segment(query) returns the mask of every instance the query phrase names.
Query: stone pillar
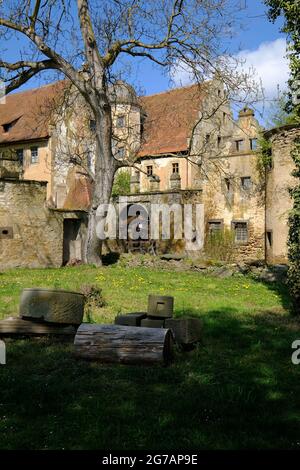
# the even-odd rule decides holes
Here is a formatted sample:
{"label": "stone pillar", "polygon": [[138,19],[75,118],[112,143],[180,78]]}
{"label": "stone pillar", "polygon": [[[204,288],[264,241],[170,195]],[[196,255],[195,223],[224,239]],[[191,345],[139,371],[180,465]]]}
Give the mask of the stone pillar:
{"label": "stone pillar", "polygon": [[170,177],[170,188],[173,189],[181,189],[181,178],[179,173],[172,173]]}
{"label": "stone pillar", "polygon": [[150,191],[159,191],[160,189],[160,178],[156,175],[152,175],[149,177],[149,181]]}
{"label": "stone pillar", "polygon": [[140,173],[134,173],[136,174],[132,174],[130,180],[130,191],[132,194],[139,193],[140,191]]}

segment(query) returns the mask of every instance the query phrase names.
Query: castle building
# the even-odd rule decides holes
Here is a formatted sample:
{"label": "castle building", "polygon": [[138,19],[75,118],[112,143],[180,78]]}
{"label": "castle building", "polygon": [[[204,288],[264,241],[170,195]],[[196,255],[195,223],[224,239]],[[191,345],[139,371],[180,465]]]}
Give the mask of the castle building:
{"label": "castle building", "polygon": [[[299,128],[291,126],[266,132],[273,145],[273,164],[262,172],[257,149],[257,140],[261,129],[253,111],[245,106],[234,120],[222,83],[214,80],[203,84],[180,88],[149,96],[137,97],[132,88],[123,82],[118,82],[110,88],[113,123],[113,149],[115,158],[130,162],[130,193],[119,198],[129,206],[140,205],[151,215],[151,204],[201,204],[204,209],[202,228],[203,243],[199,249],[188,251],[184,241],[162,241],[156,248],[156,252],[174,251],[195,256],[213,255],[237,261],[265,260],[270,263],[287,263],[287,217],[291,204],[288,189],[293,182],[292,175],[293,164],[290,154],[293,142],[300,134]],[[12,94],[6,97],[6,103],[0,105],[0,268],[19,266],[58,266],[70,261],[82,259],[88,209],[91,203],[95,162],[94,121],[81,97],[74,92],[68,93],[70,85],[62,81],[35,89]],[[125,249],[134,249],[129,243]]]}

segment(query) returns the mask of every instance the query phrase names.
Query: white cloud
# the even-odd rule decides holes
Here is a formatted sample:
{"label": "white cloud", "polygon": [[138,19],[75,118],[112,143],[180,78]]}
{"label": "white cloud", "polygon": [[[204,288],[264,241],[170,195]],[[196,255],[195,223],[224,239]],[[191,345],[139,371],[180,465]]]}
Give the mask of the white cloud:
{"label": "white cloud", "polygon": [[245,72],[252,68],[255,70],[256,79],[261,80],[265,96],[268,99],[274,99],[277,95],[277,87],[279,86],[282,91],[286,90],[287,86],[287,81],[289,77],[289,67],[288,60],[286,56],[286,41],[282,37],[271,42],[264,42],[255,50],[243,50],[236,56],[239,60],[243,60],[243,64],[241,67]]}

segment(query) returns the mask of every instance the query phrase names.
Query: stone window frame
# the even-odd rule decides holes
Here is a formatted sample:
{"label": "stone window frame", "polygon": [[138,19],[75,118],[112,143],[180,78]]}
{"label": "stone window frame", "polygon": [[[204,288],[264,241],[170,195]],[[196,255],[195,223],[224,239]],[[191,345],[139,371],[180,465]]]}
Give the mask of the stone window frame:
{"label": "stone window frame", "polygon": [[220,224],[220,231],[221,233],[224,229],[224,219],[208,219],[207,222],[207,231],[209,236],[214,230],[211,230],[210,228],[210,224]]}
{"label": "stone window frame", "polygon": [[153,165],[147,165],[146,167],[147,177],[149,177],[153,176]]}
{"label": "stone window frame", "polygon": [[[258,147],[258,139],[255,137],[249,139],[250,145],[251,152],[252,151],[256,151]],[[253,147],[253,143],[255,142],[255,144]]]}
{"label": "stone window frame", "polygon": [[37,146],[34,146],[30,147],[30,163],[33,164],[37,164],[39,161],[39,147]]}
{"label": "stone window frame", "polygon": [[239,139],[235,140],[235,151],[238,152],[244,152],[246,150],[245,145],[245,139]]}
{"label": "stone window frame", "polygon": [[[240,178],[241,188],[243,191],[248,192],[252,189],[252,180],[251,176],[241,176]],[[251,183],[248,186],[244,184],[246,182],[244,181],[248,181]]]}
{"label": "stone window frame", "polygon": [[[235,219],[231,221],[231,228],[234,233],[234,240],[235,244],[240,245],[245,245],[249,243],[249,221],[244,219]],[[236,224],[246,224],[247,238],[246,240],[237,240],[236,235]]]}
{"label": "stone window frame", "polygon": [[172,174],[179,174],[179,163],[177,162],[172,162]]}

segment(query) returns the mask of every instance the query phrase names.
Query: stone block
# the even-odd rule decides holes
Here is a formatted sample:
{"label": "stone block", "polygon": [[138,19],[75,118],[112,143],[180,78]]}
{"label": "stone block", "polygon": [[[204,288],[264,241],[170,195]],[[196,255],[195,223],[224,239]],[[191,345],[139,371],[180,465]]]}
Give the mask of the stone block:
{"label": "stone block", "polygon": [[165,320],[165,328],[171,329],[174,336],[175,340],[178,344],[189,344],[194,343],[200,340],[202,336],[203,330],[203,325],[201,319],[191,318],[170,318]]}
{"label": "stone block", "polygon": [[170,296],[149,295],[148,298],[148,316],[153,317],[165,318],[169,318],[173,316],[173,312],[174,298]]}
{"label": "stone block", "polygon": [[164,319],[147,317],[141,321],[141,325],[142,327],[157,328],[164,328]]}
{"label": "stone block", "polygon": [[115,317],[115,324],[119,325],[128,326],[141,326],[141,321],[146,318],[147,313],[145,312],[135,312],[127,314],[122,314]]}

